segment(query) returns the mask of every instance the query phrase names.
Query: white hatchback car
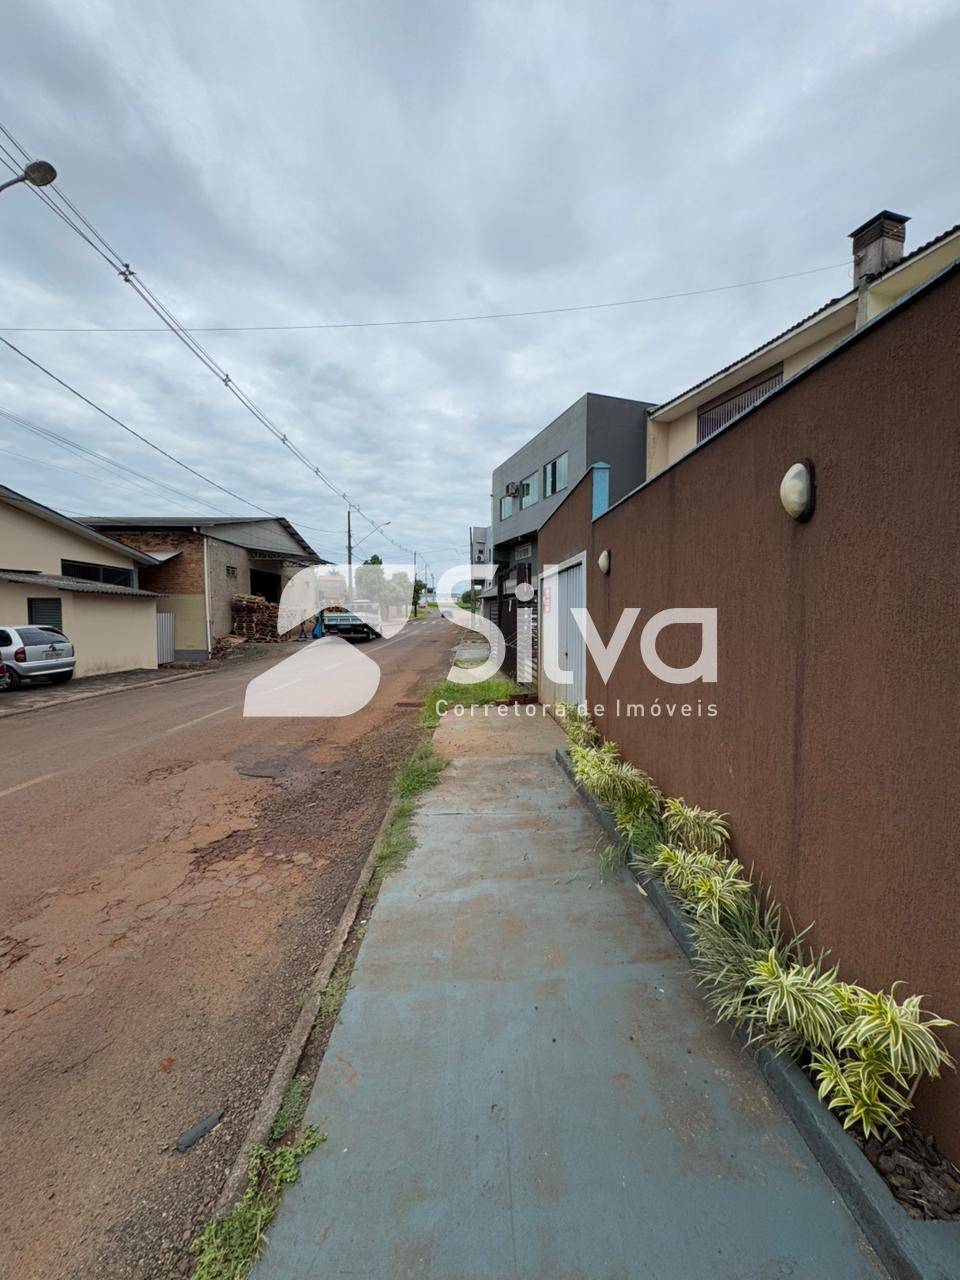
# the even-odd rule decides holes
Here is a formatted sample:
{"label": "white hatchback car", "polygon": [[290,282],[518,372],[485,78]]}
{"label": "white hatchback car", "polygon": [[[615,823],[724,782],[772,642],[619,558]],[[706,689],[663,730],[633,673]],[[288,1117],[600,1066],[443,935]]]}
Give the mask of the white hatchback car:
{"label": "white hatchback car", "polygon": [[0,677],[0,689],[16,688],[23,680],[45,677],[53,684],[63,684],[73,678],[76,660],[74,647],[67,637],[53,627],[28,625],[6,626],[0,624],[0,663],[5,669],[5,674]]}

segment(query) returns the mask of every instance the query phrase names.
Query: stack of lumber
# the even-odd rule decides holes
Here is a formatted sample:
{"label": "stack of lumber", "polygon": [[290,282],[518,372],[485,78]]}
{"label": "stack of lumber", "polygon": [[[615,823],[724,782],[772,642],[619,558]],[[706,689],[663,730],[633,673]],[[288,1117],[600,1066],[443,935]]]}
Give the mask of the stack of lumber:
{"label": "stack of lumber", "polygon": [[232,626],[233,634],[255,642],[276,642],[279,638],[277,632],[278,606],[257,595],[237,595],[232,598]]}

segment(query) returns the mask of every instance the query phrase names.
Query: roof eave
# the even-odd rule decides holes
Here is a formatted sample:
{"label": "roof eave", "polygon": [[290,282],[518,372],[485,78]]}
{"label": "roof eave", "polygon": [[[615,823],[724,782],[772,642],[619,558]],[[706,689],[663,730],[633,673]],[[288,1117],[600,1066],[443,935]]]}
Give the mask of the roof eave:
{"label": "roof eave", "polygon": [[855,290],[845,295],[811,315],[807,320],[778,335],[765,344],[653,410],[649,416],[654,422],[670,422],[700,404],[708,392],[715,394],[722,392],[727,384],[732,387],[750,375],[752,366],[760,367],[788,354],[794,346],[799,349],[808,344],[818,331],[830,332],[844,325],[848,313],[855,316],[857,297]]}
{"label": "roof eave", "polygon": [[0,485],[0,499],[19,509],[55,524],[60,527],[79,534],[89,540],[126,556],[138,564],[147,567],[152,567],[160,563],[154,557],[111,538],[81,521],[76,520],[23,495],[5,486]]}
{"label": "roof eave", "polygon": [[[707,390],[724,390],[724,383],[734,385],[745,376],[750,365],[775,357],[779,350],[788,355],[786,349],[796,337],[809,336],[818,326],[846,309],[856,310],[857,290],[852,291],[822,308],[800,323],[778,335],[767,343],[651,411],[650,420],[668,423],[702,401]],[[960,244],[960,223],[923,244],[892,265],[871,283],[870,289],[882,297],[895,291],[898,277],[917,277],[912,287],[919,287],[925,278],[924,265],[933,260],[937,272],[956,258],[956,250]]]}

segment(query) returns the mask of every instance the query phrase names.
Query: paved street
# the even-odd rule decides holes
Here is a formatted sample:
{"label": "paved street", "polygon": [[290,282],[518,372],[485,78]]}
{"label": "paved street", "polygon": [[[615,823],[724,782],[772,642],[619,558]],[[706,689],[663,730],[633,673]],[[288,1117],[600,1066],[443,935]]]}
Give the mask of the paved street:
{"label": "paved street", "polygon": [[[346,719],[241,718],[246,685],[276,662],[274,657],[227,665],[213,674],[46,708],[4,719],[0,806],[2,899],[0,913],[0,1113],[5,1169],[0,1185],[0,1276],[14,1280],[159,1277],[210,1206],[299,1007],[299,995],[342,910],[383,814],[392,770],[414,742],[417,707],[429,683],[445,674],[458,630],[433,618],[407,627],[397,638],[362,647],[382,668],[381,688],[368,708]],[[177,1136],[220,1107],[226,1112],[221,1128],[183,1156],[171,1150]]]}

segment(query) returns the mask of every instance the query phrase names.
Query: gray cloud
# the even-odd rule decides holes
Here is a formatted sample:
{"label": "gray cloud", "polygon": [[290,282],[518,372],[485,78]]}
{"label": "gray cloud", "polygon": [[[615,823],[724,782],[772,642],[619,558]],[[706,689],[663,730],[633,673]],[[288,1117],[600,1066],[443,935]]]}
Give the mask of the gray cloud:
{"label": "gray cloud", "polygon": [[[960,94],[951,62],[960,34],[957,6],[925,0],[794,6],[604,3],[293,2],[125,4],[11,0],[0,58],[0,116],[31,150],[57,164],[63,188],[186,324],[336,322],[558,306],[710,287],[847,261],[847,230],[884,205],[913,215],[908,237],[914,246],[958,219],[960,187],[952,154]],[[207,348],[319,465],[405,544],[428,550],[434,567],[455,559],[468,523],[486,523],[491,467],[587,390],[654,400],[671,396],[847,287],[848,269],[741,290],[609,311],[431,327],[203,336]],[[302,524],[333,531],[345,523],[342,505],[280,448],[168,334],[22,335],[13,340],[110,410],[219,482]],[[23,189],[0,195],[2,325],[148,325],[151,315],[93,253]],[[165,495],[96,479],[96,469],[0,420],[3,481],[71,512],[184,512]],[[76,438],[218,506],[237,507],[88,411],[8,353],[0,353],[0,405]],[[303,530],[320,551],[340,556],[342,537]],[[364,549],[391,551],[374,536]]]}

